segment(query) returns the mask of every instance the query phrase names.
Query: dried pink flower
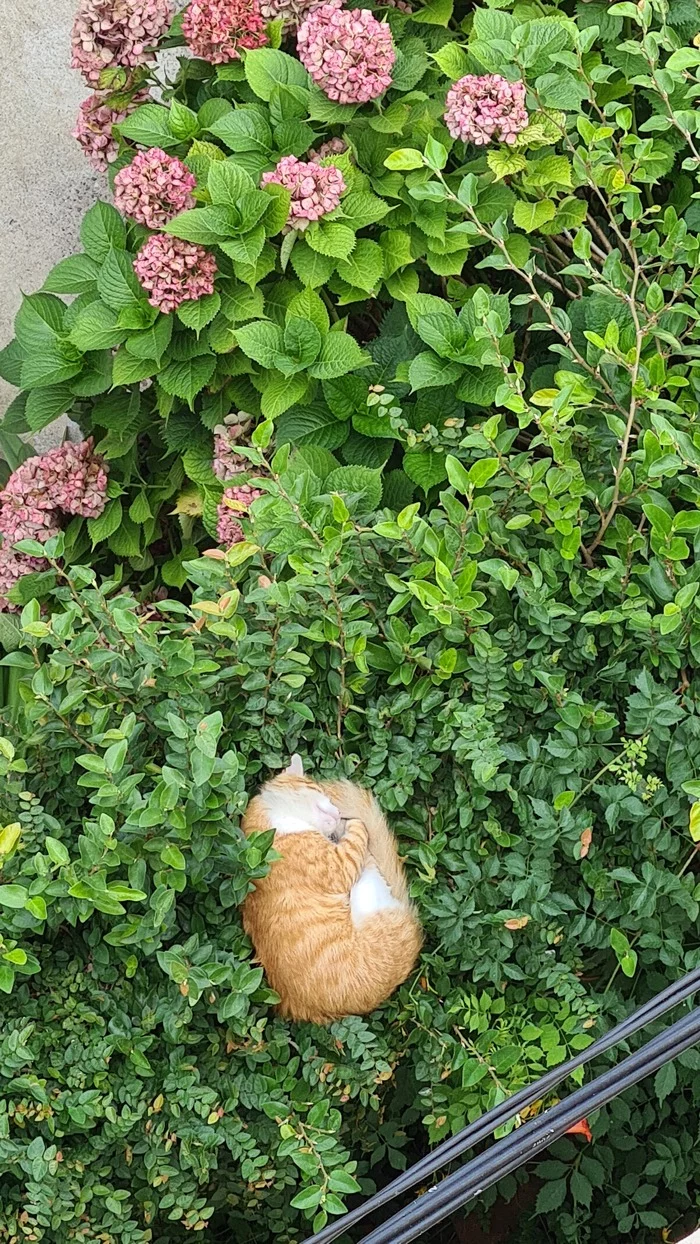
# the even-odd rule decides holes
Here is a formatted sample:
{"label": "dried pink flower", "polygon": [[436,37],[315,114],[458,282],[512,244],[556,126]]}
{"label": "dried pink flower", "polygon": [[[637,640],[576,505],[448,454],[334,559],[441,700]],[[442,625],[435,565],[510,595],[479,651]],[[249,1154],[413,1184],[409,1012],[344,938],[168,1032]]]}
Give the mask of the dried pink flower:
{"label": "dried pink flower", "polygon": [[[226,488],[217,509],[218,518],[217,533],[220,543],[228,547],[240,542],[245,538],[242,527],[236,515],[245,514],[256,499],[263,495],[262,491],[247,484]],[[227,501],[237,502],[237,508],[232,508]]]}
{"label": "dried pink flower", "polygon": [[114,180],[114,203],[119,211],[151,229],[160,229],[181,211],[194,207],[195,201],[192,191],[196,185],[196,178],[181,161],[156,147],[136,154],[132,162],[118,172]]}
{"label": "dried pink flower", "polygon": [[60,513],[90,517],[100,516],[106,503],[107,470],[101,457],[93,453],[93,442],[91,438],[79,444],[68,442],[46,454],[28,459],[19,466],[0,493],[0,606],[7,604],[5,599],[10,588],[23,574],[46,568],[44,560],[13,552],[12,545],[24,539],[33,539],[43,543],[60,532]]}
{"label": "dried pink flower", "polygon": [[282,157],[273,171],[264,173],[261,179],[262,186],[272,183],[279,184],[291,192],[289,223],[293,228],[305,230],[311,222],[316,221],[336,208],[346,187],[341,172],[334,165],[324,166],[314,162],[305,162],[292,155]]}
{"label": "dried pink flower", "polygon": [[149,302],[166,314],[176,310],[183,302],[196,299],[213,292],[217,266],[214,256],[203,247],[165,234],[153,234],[138,253],[134,262],[134,269],[141,284],[150,293]]}
{"label": "dried pink flower", "polygon": [[482,76],[466,75],[453,84],[446,96],[447,108],[443,118],[452,137],[479,146],[488,144],[495,138],[510,145],[516,141],[516,137],[528,124],[528,115],[525,105],[525,85],[519,81],[511,83],[499,75],[488,74]]}
{"label": "dried pink flower", "polygon": [[72,67],[80,71],[88,83],[98,84],[104,69],[115,67],[131,68],[154,60],[151,49],[168,29],[172,20],[174,10],[171,0],[82,0],[72,30]]}
{"label": "dried pink flower", "polygon": [[246,429],[246,425],[242,423],[231,425],[220,425],[214,429],[214,454],[212,464],[212,468],[216,476],[223,481],[228,480],[248,469],[249,463],[244,456],[236,452],[235,446],[240,440]]}
{"label": "dried pink flower", "polygon": [[265,23],[260,11],[259,0],[192,0],[185,12],[182,23],[182,32],[190,49],[195,56],[217,65],[240,58],[240,48],[249,49],[263,47],[268,41],[265,31]]}
{"label": "dried pink flower", "polygon": [[105,172],[109,164],[117,158],[119,146],[117,138],[113,136],[113,127],[124,121],[135,108],[150,98],[146,90],[135,94],[128,103],[120,108],[114,108],[106,102],[110,97],[111,92],[95,92],[82,102],[80,106],[75,128],[72,133],[96,171]]}
{"label": "dried pink flower", "polygon": [[307,155],[309,161],[315,163],[320,163],[325,159],[331,156],[342,154],[348,150],[348,145],[341,137],[333,137],[320,145],[317,149],[310,149]]}
{"label": "dried pink flower", "polygon": [[291,31],[296,30],[312,8],[318,4],[320,0],[261,0],[260,8],[263,19],[267,22],[282,18],[285,24],[285,31]]}
{"label": "dried pink flower", "polygon": [[396,55],[389,26],[377,20],[368,9],[341,10],[342,0],[329,0],[310,13],[298,30],[297,49],[299,58],[313,79],[330,99],[345,104],[365,103],[383,94],[391,84],[391,71]]}
{"label": "dried pink flower", "polygon": [[49,563],[43,559],[30,557],[23,554],[14,552],[6,539],[0,548],[0,608],[14,613],[21,607],[11,604],[7,598],[11,589],[17,581],[26,574],[43,570],[49,568]]}

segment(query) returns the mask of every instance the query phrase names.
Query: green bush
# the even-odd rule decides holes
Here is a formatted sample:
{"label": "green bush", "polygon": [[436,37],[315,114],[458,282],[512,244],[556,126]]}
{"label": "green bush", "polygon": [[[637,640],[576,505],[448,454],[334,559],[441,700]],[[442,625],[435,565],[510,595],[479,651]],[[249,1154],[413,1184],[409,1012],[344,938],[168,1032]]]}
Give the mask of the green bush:
{"label": "green bush", "polygon": [[[277,451],[254,509],[254,539],[234,547],[227,561],[203,557],[187,566],[196,591],[192,607],[169,600],[149,614],[116,579],[98,585],[91,569],[60,570],[61,536],[48,549],[57,577],[48,612],[26,605],[4,666],[20,673],[15,726],[6,712],[1,773],[0,986],[3,990],[0,1139],[2,1227],[9,1239],[167,1241],[209,1223],[241,1239],[296,1240],[425,1148],[587,1043],[609,1023],[697,963],[698,904],[688,800],[700,791],[700,735],[690,674],[698,572],[660,558],[640,535],[624,564],[612,548],[605,565],[589,571],[559,555],[550,526],[510,522],[536,513],[540,504],[516,477],[529,455],[502,455],[489,479],[482,444],[447,464],[458,483],[425,518],[413,507],[367,522],[362,494],[349,509],[312,471],[303,452]],[[372,785],[397,830],[428,935],[420,969],[379,1012],[324,1029],[281,1022],[240,927],[236,907],[267,858],[269,835],[246,842],[237,825],[248,791],[298,749],[319,775],[345,773]],[[560,1141],[537,1168],[545,1181],[537,1204],[561,1239],[651,1239],[693,1208],[698,1169],[695,1135],[699,1054],[690,1052],[590,1120],[595,1142]]]}

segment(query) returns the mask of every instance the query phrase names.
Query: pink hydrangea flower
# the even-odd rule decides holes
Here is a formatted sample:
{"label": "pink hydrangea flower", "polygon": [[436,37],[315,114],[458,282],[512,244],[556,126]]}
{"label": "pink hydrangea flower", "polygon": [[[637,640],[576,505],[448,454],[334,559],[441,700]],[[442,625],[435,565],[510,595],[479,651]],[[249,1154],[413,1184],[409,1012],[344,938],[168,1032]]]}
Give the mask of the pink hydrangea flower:
{"label": "pink hydrangea flower", "polygon": [[174,12],[171,0],[81,0],[72,31],[72,67],[80,71],[88,83],[98,84],[103,70],[115,67],[131,68],[154,60],[151,49],[169,28]]}
{"label": "pink hydrangea flower", "polygon": [[267,22],[280,18],[284,20],[285,30],[294,31],[301,23],[312,8],[319,3],[319,0],[261,0],[260,8],[263,19]]}
{"label": "pink hydrangea flower", "polygon": [[216,65],[240,58],[240,48],[249,49],[262,47],[268,42],[258,0],[192,0],[185,12],[182,23],[182,33],[193,55]]}
{"label": "pink hydrangea flower", "polygon": [[[217,509],[218,520],[217,525],[217,535],[220,543],[228,547],[240,542],[245,538],[242,527],[236,515],[245,514],[256,499],[263,495],[261,490],[255,488],[247,484],[226,488]],[[228,500],[238,504],[235,508],[229,506]]]}
{"label": "pink hydrangea flower", "polygon": [[153,234],[138,253],[134,262],[134,269],[141,284],[150,294],[149,303],[166,314],[175,310],[185,301],[198,299],[213,292],[217,266],[214,256],[202,246],[163,234]]}
{"label": "pink hydrangea flower", "polygon": [[342,10],[342,0],[330,0],[311,12],[298,30],[297,49],[299,58],[313,79],[330,99],[345,104],[361,104],[376,98],[385,92],[391,84],[391,71],[396,55],[389,26],[377,20],[368,9]]}
{"label": "pink hydrangea flower", "polygon": [[516,137],[528,124],[528,115],[525,105],[525,85],[519,81],[511,83],[499,75],[488,74],[483,76],[467,75],[455,82],[448,92],[446,99],[447,108],[443,118],[452,137],[479,146],[488,144],[495,138],[510,145],[516,141]]}
{"label": "pink hydrangea flower", "polygon": [[30,557],[13,551],[12,545],[24,539],[34,539],[43,544],[61,531],[60,514],[80,515],[89,518],[101,515],[106,503],[107,485],[107,470],[101,457],[94,454],[92,437],[79,444],[68,442],[46,454],[28,459],[19,466],[0,493],[0,608],[7,605],[6,595],[15,582],[26,573],[43,569],[49,564],[42,559]]}
{"label": "pink hydrangea flower", "polygon": [[142,91],[133,96],[127,105],[118,109],[110,106],[106,101],[110,96],[111,92],[95,92],[81,103],[75,127],[72,134],[95,169],[100,172],[106,171],[109,164],[117,158],[119,147],[117,138],[113,136],[113,127],[124,121],[135,108],[149,99],[149,92]]}
{"label": "pink hydrangea flower", "polygon": [[307,155],[309,162],[318,163],[329,157],[342,154],[348,150],[348,145],[341,137],[333,137],[320,145],[318,149],[310,149]]}
{"label": "pink hydrangea flower", "polygon": [[261,179],[262,186],[272,183],[279,184],[291,192],[289,223],[293,228],[305,230],[311,222],[316,221],[336,208],[346,187],[341,172],[334,165],[322,166],[315,162],[305,162],[292,155],[282,157],[273,171],[264,173]]}
{"label": "pink hydrangea flower", "polygon": [[107,469],[101,457],[94,454],[92,437],[78,444],[67,442],[43,455],[33,457],[23,462],[11,476],[0,495],[0,529],[8,533],[15,523],[35,522],[38,528],[46,525],[40,514],[58,511],[85,517],[98,517],[106,504]]}
{"label": "pink hydrangea flower", "polygon": [[214,454],[212,464],[212,468],[216,476],[223,481],[228,480],[248,469],[249,464],[246,458],[237,452],[235,448],[246,430],[246,424],[241,423],[230,425],[220,425],[214,429]]}
{"label": "pink hydrangea flower", "polygon": [[7,598],[11,589],[19,579],[26,574],[47,569],[50,564],[43,559],[33,558],[13,551],[6,539],[0,548],[0,608],[15,613],[20,607],[10,603]]}
{"label": "pink hydrangea flower", "polygon": [[138,153],[130,164],[119,171],[114,180],[114,203],[119,211],[153,230],[161,228],[182,211],[194,207],[195,201],[192,191],[196,185],[196,178],[178,158],[168,155],[159,147]]}

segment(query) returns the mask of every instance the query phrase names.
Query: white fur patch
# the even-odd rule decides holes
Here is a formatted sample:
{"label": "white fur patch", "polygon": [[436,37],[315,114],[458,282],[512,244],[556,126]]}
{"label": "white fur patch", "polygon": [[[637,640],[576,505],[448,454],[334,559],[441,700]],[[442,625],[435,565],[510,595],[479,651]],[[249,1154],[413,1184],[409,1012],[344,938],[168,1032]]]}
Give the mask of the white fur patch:
{"label": "white fur patch", "polygon": [[351,915],[353,923],[357,924],[366,918],[382,910],[401,907],[401,903],[393,896],[389,887],[382,875],[375,866],[371,865],[364,869],[360,877],[351,890],[350,897]]}
{"label": "white fur patch", "polygon": [[279,834],[289,834],[316,831],[329,838],[337,832],[340,824],[340,815],[338,809],[322,792],[311,789],[296,790],[267,788],[261,792],[270,825]]}

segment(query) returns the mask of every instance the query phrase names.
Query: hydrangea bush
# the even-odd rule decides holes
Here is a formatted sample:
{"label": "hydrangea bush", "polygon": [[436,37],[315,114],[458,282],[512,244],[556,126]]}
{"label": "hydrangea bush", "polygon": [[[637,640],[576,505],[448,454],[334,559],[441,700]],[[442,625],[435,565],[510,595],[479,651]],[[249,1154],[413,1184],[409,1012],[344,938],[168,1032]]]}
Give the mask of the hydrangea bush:
{"label": "hydrangea bush", "polygon": [[[556,7],[524,3],[470,9],[444,1],[347,10],[335,2],[307,10],[193,2],[166,27],[167,3],[113,0],[107,20],[104,0],[86,0],[76,21],[75,49],[95,67],[98,101],[83,109],[83,142],[94,158],[109,161],[119,212],[104,202],[87,212],[81,253],[59,264],[19,312],[16,339],[0,357],[1,371],[22,389],[0,430],[11,466],[19,435],[69,411],[109,463],[119,489],[99,522],[76,534],[67,556],[80,558],[91,544],[155,582],[183,583],[183,561],[216,534],[222,480],[212,471],[214,430],[229,418],[274,421],[277,443],[314,444],[336,454],[348,488],[363,471],[381,471],[388,504],[430,498],[445,476],[445,456],[491,408],[502,411],[522,444],[538,438],[543,421],[574,422],[595,454],[591,465],[579,454],[576,496],[563,513],[544,476],[540,484],[554,539],[572,557],[590,560],[636,490],[627,473],[641,418],[683,419],[695,387],[696,175],[697,12],[691,0],[647,0],[633,11],[595,1]],[[208,34],[156,102],[152,64],[155,46],[186,47],[197,30]],[[376,385],[384,385],[396,401],[377,406]],[[255,46],[245,44],[243,19],[256,25]]]}

